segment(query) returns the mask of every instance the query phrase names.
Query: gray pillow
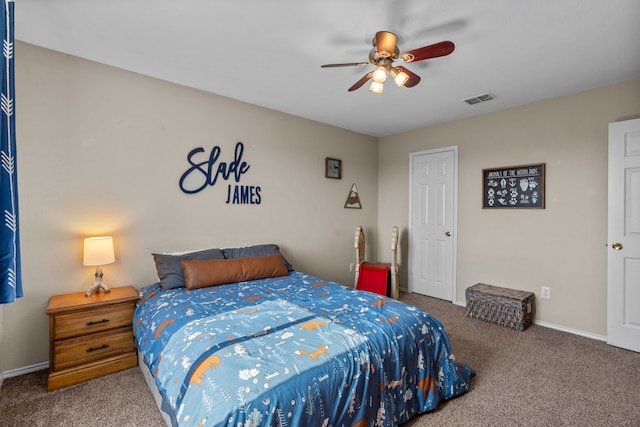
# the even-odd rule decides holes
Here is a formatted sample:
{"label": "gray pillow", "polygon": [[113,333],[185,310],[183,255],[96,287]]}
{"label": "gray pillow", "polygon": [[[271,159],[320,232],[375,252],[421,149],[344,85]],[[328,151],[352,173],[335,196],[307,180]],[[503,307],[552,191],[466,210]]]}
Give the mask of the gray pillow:
{"label": "gray pillow", "polygon": [[164,290],[186,286],[184,278],[183,269],[181,262],[183,260],[200,260],[225,259],[223,252],[219,248],[178,254],[172,254],[152,253],[154,259],[157,272],[161,285]]}
{"label": "gray pillow", "polygon": [[278,245],[274,244],[263,244],[246,247],[234,248],[228,248],[222,249],[225,258],[229,259],[270,255],[275,254],[280,254],[282,257],[288,271],[294,271],[293,267],[281,253]]}

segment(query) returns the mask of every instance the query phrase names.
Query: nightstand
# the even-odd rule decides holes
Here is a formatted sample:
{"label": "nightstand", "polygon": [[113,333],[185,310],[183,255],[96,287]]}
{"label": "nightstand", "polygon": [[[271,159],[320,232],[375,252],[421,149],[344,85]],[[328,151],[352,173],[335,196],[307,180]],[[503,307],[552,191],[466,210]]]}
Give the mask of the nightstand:
{"label": "nightstand", "polygon": [[51,296],[47,311],[49,316],[50,334],[50,369],[48,379],[48,390],[50,391],[137,366],[137,354],[135,350],[132,323],[135,304],[139,297],[137,292],[132,286],[112,288],[110,293],[94,294],[87,298],[84,292]]}

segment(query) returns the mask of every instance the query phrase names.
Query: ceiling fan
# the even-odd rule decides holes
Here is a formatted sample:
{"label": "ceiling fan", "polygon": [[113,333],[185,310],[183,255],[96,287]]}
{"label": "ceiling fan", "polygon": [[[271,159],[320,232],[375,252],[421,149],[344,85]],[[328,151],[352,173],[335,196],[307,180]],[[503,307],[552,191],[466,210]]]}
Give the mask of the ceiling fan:
{"label": "ceiling fan", "polygon": [[389,73],[398,87],[412,87],[417,85],[421,80],[419,76],[403,66],[394,66],[393,61],[400,60],[410,63],[448,55],[454,51],[455,47],[454,43],[450,41],[445,41],[400,53],[397,44],[397,35],[387,31],[378,31],[372,41],[373,47],[369,54],[369,62],[342,63],[321,65],[322,68],[353,66],[365,66],[372,64],[377,68],[373,71],[368,73],[347,90],[350,92],[360,88],[371,79],[373,80],[369,89],[373,92],[379,94],[383,92],[383,83]]}

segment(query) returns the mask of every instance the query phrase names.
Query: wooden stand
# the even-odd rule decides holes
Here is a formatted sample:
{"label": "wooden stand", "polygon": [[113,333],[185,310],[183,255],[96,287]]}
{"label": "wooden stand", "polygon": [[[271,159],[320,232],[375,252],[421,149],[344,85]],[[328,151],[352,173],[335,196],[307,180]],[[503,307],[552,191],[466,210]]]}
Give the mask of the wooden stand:
{"label": "wooden stand", "polygon": [[47,313],[50,320],[50,370],[48,380],[48,390],[50,391],[137,366],[137,354],[134,348],[132,325],[134,307],[138,297],[137,291],[131,286],[112,289],[110,293],[98,293],[87,297],[84,292],[52,296],[49,301]]}

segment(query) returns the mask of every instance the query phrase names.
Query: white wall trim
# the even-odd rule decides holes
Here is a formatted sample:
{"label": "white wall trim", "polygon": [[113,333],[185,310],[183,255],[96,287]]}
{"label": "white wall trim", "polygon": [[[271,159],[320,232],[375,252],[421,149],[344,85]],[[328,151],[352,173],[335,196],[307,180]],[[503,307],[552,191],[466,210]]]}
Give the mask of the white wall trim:
{"label": "white wall trim", "polygon": [[454,301],[453,304],[463,307],[466,307],[466,301]]}
{"label": "white wall trim", "polygon": [[0,375],[0,388],[5,378],[9,378],[26,374],[49,368],[49,361],[39,363],[19,368],[3,372]]}
{"label": "white wall trim", "polygon": [[545,327],[577,335],[596,340],[606,342],[607,340],[606,336],[596,334],[567,327],[546,322],[542,321],[534,320],[534,324]]}
{"label": "white wall trim", "polygon": [[[537,325],[573,334],[600,341],[607,342],[607,337],[600,335],[563,326],[547,322],[536,320],[532,322]],[[456,301],[454,304],[459,306],[466,307],[466,302],[462,301]]]}

